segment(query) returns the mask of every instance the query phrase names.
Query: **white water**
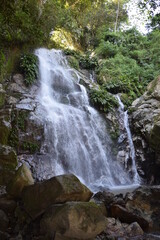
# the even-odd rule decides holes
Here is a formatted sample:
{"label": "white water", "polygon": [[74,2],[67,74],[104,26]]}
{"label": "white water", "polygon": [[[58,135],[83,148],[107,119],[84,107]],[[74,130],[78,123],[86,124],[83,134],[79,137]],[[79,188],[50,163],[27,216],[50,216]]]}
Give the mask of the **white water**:
{"label": "white water", "polygon": [[[60,50],[52,50],[40,49],[35,52],[39,59],[39,70],[41,87],[38,98],[41,105],[38,113],[45,125],[45,140],[41,152],[43,155],[43,160],[41,163],[42,178],[45,178],[65,173],[73,173],[77,176],[89,187],[94,191],[102,189],[111,188],[116,186],[127,185],[131,184],[131,180],[129,176],[114,158],[112,152],[112,143],[106,129],[106,123],[97,111],[91,107],[90,107],[86,90],[83,86],[78,83],[79,79],[78,73],[67,65],[67,61]],[[46,165],[49,165],[46,171]]]}
{"label": "white water", "polygon": [[123,124],[126,131],[129,145],[130,149],[130,154],[132,161],[132,168],[133,178],[134,184],[139,184],[140,182],[140,177],[137,171],[136,162],[136,157],[135,150],[133,142],[131,133],[129,125],[128,116],[128,115],[127,111],[124,111],[124,105],[121,100],[119,96],[120,95],[116,95],[116,97],[119,103],[119,110],[121,117],[122,115],[123,120]]}

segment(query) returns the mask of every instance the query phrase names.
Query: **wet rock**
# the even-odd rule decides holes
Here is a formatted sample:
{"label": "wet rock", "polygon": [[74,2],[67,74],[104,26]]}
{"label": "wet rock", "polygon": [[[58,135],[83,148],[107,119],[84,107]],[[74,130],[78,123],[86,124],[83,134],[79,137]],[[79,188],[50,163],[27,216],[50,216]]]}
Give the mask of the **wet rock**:
{"label": "wet rock", "polygon": [[144,233],[142,229],[137,222],[134,222],[128,226],[125,230],[126,234],[126,236],[131,237],[142,235],[144,234]]}
{"label": "wet rock", "polygon": [[22,192],[22,197],[26,211],[29,213],[32,218],[35,218],[45,211],[46,208],[55,203],[63,203],[69,201],[89,201],[92,195],[92,193],[86,186],[81,183],[77,177],[71,174],[62,175],[54,177],[50,179],[40,183],[37,183],[31,186],[25,187]]}
{"label": "wet rock", "polygon": [[130,225],[128,224],[121,223],[118,219],[112,218],[107,218],[107,222],[106,227],[103,233],[99,235],[96,239],[97,240],[109,239],[114,240],[127,239],[133,239],[130,237],[135,237],[134,240],[138,240],[143,239],[143,235],[144,233],[143,231],[137,222],[131,223]]}
{"label": "wet rock", "polygon": [[0,112],[0,144],[5,145],[7,145],[9,136],[11,129],[11,109],[1,109]]}
{"label": "wet rock", "polygon": [[126,223],[130,223],[137,222],[145,232],[146,231],[150,228],[149,227],[150,222],[146,219],[141,216],[142,215],[138,216],[140,215],[134,213],[119,205],[115,204],[111,206],[111,216],[115,218],[117,218],[122,222]]}
{"label": "wet rock", "polygon": [[8,146],[2,145],[0,145],[0,185],[5,185],[9,182],[15,171],[16,167],[18,163],[17,161],[17,157],[16,153],[13,148]]}
{"label": "wet rock", "polygon": [[4,106],[5,102],[5,96],[6,92],[3,88],[2,84],[0,84],[0,108]]}
{"label": "wet rock", "polygon": [[34,184],[34,180],[32,176],[32,174],[28,167],[27,168],[26,164],[22,164],[22,165],[23,166],[19,167],[11,181],[7,186],[7,192],[12,196],[15,198],[19,198],[24,187],[27,186]]}
{"label": "wet rock", "polygon": [[132,212],[132,213],[142,217],[144,219],[149,223],[149,231],[155,231],[160,232],[160,217],[159,219],[160,211],[160,186],[153,186],[151,187],[141,187],[137,190],[132,193],[126,200],[126,207],[128,211]]}
{"label": "wet rock", "polygon": [[124,228],[122,224],[119,220],[117,220],[114,218],[107,218],[107,224],[104,232],[107,236],[118,237],[116,236],[121,237],[125,235]]}
{"label": "wet rock", "polygon": [[12,79],[12,83],[10,84],[9,85],[7,89],[8,92],[11,93],[17,93],[24,94],[28,92],[28,90],[24,83],[24,79],[22,74],[17,74],[13,75]]}
{"label": "wet rock", "polygon": [[5,232],[7,229],[9,224],[9,220],[7,216],[3,210],[0,210],[0,231]]}
{"label": "wet rock", "polygon": [[114,200],[115,195],[113,193],[104,191],[103,192],[99,192],[94,195],[94,198],[95,200],[104,202],[106,206],[107,206],[115,201]]}
{"label": "wet rock", "polygon": [[93,238],[95,237],[105,229],[106,223],[105,218],[101,212],[99,208],[95,203],[79,202],[67,202],[69,203],[53,205],[54,206],[50,207],[44,215],[41,221],[41,227],[43,232],[46,232],[52,235],[54,231],[55,232],[58,233],[62,237],[66,237],[70,239],[74,238],[77,239],[88,239]]}
{"label": "wet rock", "polygon": [[136,148],[136,155],[138,163],[140,170],[139,172],[141,176],[147,179],[148,183],[155,184],[160,184],[160,178],[159,174],[160,168],[160,147],[159,149],[160,141],[160,136],[159,138],[160,130],[160,77],[159,77],[153,81],[149,84],[148,88],[144,95],[140,97],[140,98],[133,102],[132,107],[131,123],[134,143]]}
{"label": "wet rock", "polygon": [[118,152],[117,157],[117,161],[123,164],[124,166],[127,161],[128,157],[128,153],[126,151],[122,150]]}

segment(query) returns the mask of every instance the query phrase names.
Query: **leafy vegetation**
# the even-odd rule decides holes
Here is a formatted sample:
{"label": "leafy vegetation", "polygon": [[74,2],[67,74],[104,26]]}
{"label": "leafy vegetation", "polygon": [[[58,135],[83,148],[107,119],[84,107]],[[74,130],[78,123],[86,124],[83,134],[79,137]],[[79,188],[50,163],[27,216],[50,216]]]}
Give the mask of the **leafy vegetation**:
{"label": "leafy vegetation", "polygon": [[34,82],[37,77],[38,73],[38,66],[37,62],[38,62],[37,56],[36,56],[33,54],[23,54],[25,55],[21,56],[20,61],[20,69],[24,75],[25,79],[23,80],[25,80],[25,84],[28,86],[29,86]]}
{"label": "leafy vegetation", "polygon": [[114,107],[118,107],[118,103],[116,99],[117,98],[115,98],[109,93],[105,90],[100,88],[97,90],[98,89],[94,89],[90,90],[89,96],[90,94],[91,103],[96,107],[102,111],[105,112],[111,111]]}
{"label": "leafy vegetation", "polygon": [[28,151],[33,154],[34,153],[38,151],[39,149],[39,148],[38,144],[33,142],[28,141],[26,142],[27,141],[23,142],[22,148],[24,151]]}
{"label": "leafy vegetation", "polygon": [[[95,51],[99,64],[99,66],[97,69],[98,77],[98,81],[102,88],[109,92],[114,94],[121,93],[125,94],[122,99],[127,106],[131,105],[132,101],[143,94],[146,88],[147,84],[155,78],[160,72],[160,51],[158,47],[160,39],[160,35],[159,31],[154,31],[147,36],[142,35],[134,28],[124,32],[120,32],[115,33],[104,29],[104,32],[97,36],[99,43],[96,48]],[[100,37],[102,38],[100,41]]]}
{"label": "leafy vegetation", "polygon": [[[127,21],[127,13],[123,5],[130,0],[108,1],[110,0],[52,0],[42,1],[32,0],[24,1],[20,0],[14,1],[2,0],[0,11],[0,79],[3,79],[6,73],[12,73],[21,51],[22,52],[30,52],[33,48],[41,46],[46,46],[66,49],[65,52],[69,57],[69,61],[71,66],[77,69],[82,68],[96,70],[100,91],[93,95],[98,105],[98,95],[100,104],[104,100],[102,96],[110,96],[109,92],[115,94],[119,92],[123,93],[123,100],[127,102],[126,105],[129,106],[133,100],[143,94],[148,83],[158,76],[160,67],[160,51],[159,44],[160,40],[159,23],[159,14],[153,12],[158,8],[158,1],[154,0],[150,1],[146,0],[142,0],[140,4],[142,9],[147,8],[147,4],[150,4],[149,12],[149,16],[151,20],[151,27],[155,30],[145,36],[139,33],[136,29],[132,29],[122,32],[120,28],[121,23]],[[30,54],[23,54],[20,63],[21,70],[25,76],[25,82],[28,87],[37,78],[37,61],[35,56]]]}

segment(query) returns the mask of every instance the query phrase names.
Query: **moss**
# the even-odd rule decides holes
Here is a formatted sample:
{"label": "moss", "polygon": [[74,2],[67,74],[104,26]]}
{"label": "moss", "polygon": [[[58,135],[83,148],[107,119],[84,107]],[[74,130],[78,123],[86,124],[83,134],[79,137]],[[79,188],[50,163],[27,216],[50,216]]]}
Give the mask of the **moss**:
{"label": "moss", "polygon": [[113,126],[113,127],[110,131],[110,135],[113,140],[117,140],[120,134],[119,127],[119,125],[117,124]]}
{"label": "moss", "polygon": [[19,114],[17,120],[17,125],[20,130],[25,131],[26,127],[26,122],[29,115],[29,112],[23,111],[19,112]]}
{"label": "moss", "polygon": [[134,99],[130,98],[128,94],[124,93],[122,93],[121,96],[121,100],[123,103],[126,109],[132,104],[133,100]]}
{"label": "moss", "polygon": [[3,124],[0,122],[0,144],[5,145],[9,144],[8,143],[8,139],[10,134],[10,129],[7,125]]}
{"label": "moss", "polygon": [[5,92],[0,91],[0,108],[2,108],[4,106],[5,102]]}
{"label": "moss", "polygon": [[25,141],[24,143],[23,141],[22,148],[23,150],[28,151],[31,153],[34,153],[40,149],[38,148],[40,148],[38,144],[33,142]]}
{"label": "moss", "polygon": [[77,69],[78,71],[79,67],[79,63],[77,59],[73,56],[69,56],[68,58],[68,62],[71,67]]}
{"label": "moss", "polygon": [[27,123],[28,115],[29,117],[29,112],[25,110],[17,111],[17,110],[12,112],[11,120],[12,130],[10,132],[9,139],[8,143],[9,141],[10,146],[14,147],[18,152],[19,144],[19,131],[25,132]]}
{"label": "moss", "polygon": [[13,148],[18,149],[19,141],[18,132],[17,128],[12,128],[11,132],[10,133],[8,142],[10,146],[15,147]]}
{"label": "moss", "polygon": [[4,168],[5,169],[11,170],[15,170],[15,169],[17,165],[17,157],[16,153],[13,148],[12,148],[8,146],[4,146],[0,145],[0,166]]}

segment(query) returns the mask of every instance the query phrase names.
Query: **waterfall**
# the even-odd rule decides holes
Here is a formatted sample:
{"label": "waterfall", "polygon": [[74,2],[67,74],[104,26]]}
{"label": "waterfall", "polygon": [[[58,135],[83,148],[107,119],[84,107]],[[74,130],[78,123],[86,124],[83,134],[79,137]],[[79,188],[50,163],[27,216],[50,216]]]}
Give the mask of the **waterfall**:
{"label": "waterfall", "polygon": [[116,97],[119,103],[119,109],[118,109],[123,120],[123,124],[126,132],[127,134],[128,141],[130,150],[130,154],[132,161],[132,165],[133,179],[135,184],[139,184],[140,182],[140,177],[137,171],[136,162],[136,157],[135,150],[133,142],[131,133],[129,125],[128,116],[128,115],[127,111],[124,111],[124,105],[121,100],[119,96],[120,95],[116,95]]}
{"label": "waterfall", "polygon": [[42,120],[45,126],[45,138],[44,143],[41,149],[41,156],[39,156],[39,166],[41,166],[41,177],[45,178],[65,173],[73,173],[84,183],[94,191],[128,184],[132,184],[129,176],[118,162],[117,163],[112,152],[112,142],[106,128],[106,123],[102,116],[93,108],[89,104],[86,88],[78,83],[80,78],[77,71],[69,67],[65,57],[61,50],[55,50],[39,49],[35,52],[39,59],[39,70],[40,90],[38,94],[38,100],[40,104],[39,109],[39,116]]}

